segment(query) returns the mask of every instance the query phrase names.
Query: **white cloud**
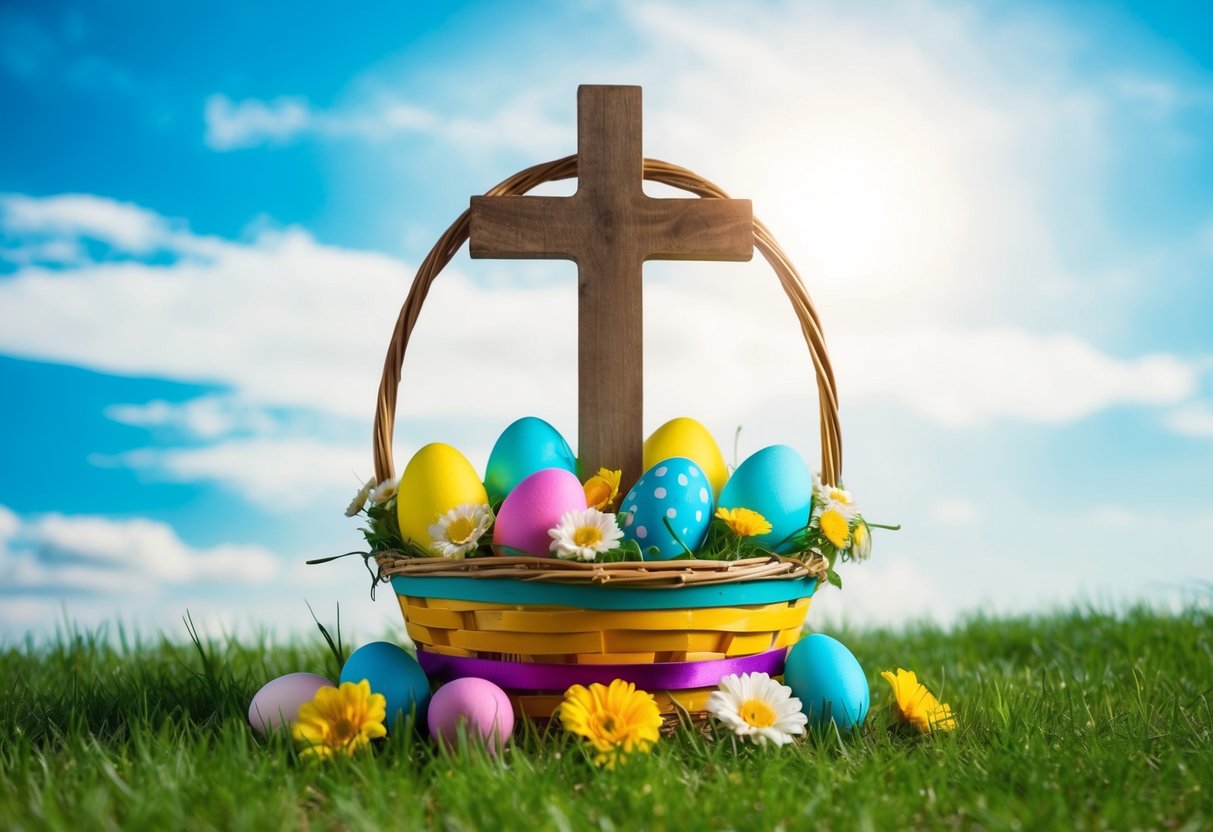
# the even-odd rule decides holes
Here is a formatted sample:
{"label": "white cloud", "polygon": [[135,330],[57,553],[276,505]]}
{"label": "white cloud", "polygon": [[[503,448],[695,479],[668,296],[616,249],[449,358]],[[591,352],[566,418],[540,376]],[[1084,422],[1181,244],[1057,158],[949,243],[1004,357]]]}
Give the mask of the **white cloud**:
{"label": "white cloud", "polygon": [[520,96],[486,117],[440,116],[426,108],[391,95],[380,94],[355,105],[319,111],[301,96],[282,96],[271,100],[249,99],[235,102],[219,92],[208,97],[204,110],[206,145],[217,151],[229,151],[290,142],[311,135],[329,138],[353,138],[378,142],[412,134],[425,134],[469,148],[527,149],[558,147],[573,136],[569,125],[552,120],[544,111],[542,96]]}
{"label": "white cloud", "polygon": [[840,374],[846,391],[862,399],[894,399],[938,423],[959,427],[1005,418],[1052,424],[1071,422],[1109,407],[1128,404],[1157,406],[1180,403],[1196,392],[1199,368],[1173,355],[1147,355],[1124,360],[1107,354],[1072,334],[1042,335],[1007,326],[983,329],[912,329],[882,333],[866,333],[860,344],[844,338]]}
{"label": "white cloud", "polygon": [[98,516],[47,514],[30,519],[22,519],[0,505],[0,517],[5,527],[0,538],[0,567],[4,570],[6,588],[25,590],[148,591],[163,585],[203,581],[262,583],[272,580],[280,567],[274,554],[259,546],[227,544],[198,548],[185,544],[168,524],[143,518],[117,520]]}
{"label": "white cloud", "polygon": [[932,506],[928,508],[926,517],[929,523],[946,528],[973,525],[980,521],[982,513],[978,506],[971,501],[960,497],[946,497],[935,502]]}
{"label": "white cloud", "polygon": [[[81,237],[104,241],[133,254],[148,254],[172,241],[174,237],[174,224],[153,212],[135,205],[87,194],[67,194],[38,198],[17,194],[0,194],[0,224],[9,234],[38,236],[46,235],[59,237],[54,242],[61,246]],[[64,249],[59,252],[61,257],[66,253]]]}
{"label": "white cloud", "polygon": [[1193,437],[1206,438],[1213,437],[1213,405],[1205,401],[1193,401],[1167,415],[1164,419],[1164,423],[1172,430],[1180,434]]}
{"label": "white cloud", "polygon": [[9,540],[15,536],[20,528],[20,518],[6,506],[0,505],[0,552],[5,547]]}
{"label": "white cloud", "polygon": [[159,399],[140,404],[114,404],[106,408],[105,415],[116,422],[133,426],[151,428],[167,428],[183,434],[187,437],[205,440],[214,440],[236,432],[267,433],[274,429],[278,423],[263,411],[254,409],[230,396],[205,396],[182,402],[169,402]]}
{"label": "white cloud", "polygon": [[313,115],[306,99],[299,97],[279,97],[269,101],[250,99],[235,103],[226,96],[217,94],[209,97],[205,105],[206,143],[214,150],[230,150],[250,147],[265,143],[280,143],[291,139],[309,128],[313,121]]}
{"label": "white cloud", "polygon": [[201,447],[149,448],[127,452],[116,458],[117,462],[147,473],[153,478],[179,482],[215,482],[272,511],[283,511],[323,502],[327,497],[335,505],[339,498],[351,495],[372,472],[369,449],[359,446],[353,447],[320,440],[261,438],[244,438],[218,442]]}

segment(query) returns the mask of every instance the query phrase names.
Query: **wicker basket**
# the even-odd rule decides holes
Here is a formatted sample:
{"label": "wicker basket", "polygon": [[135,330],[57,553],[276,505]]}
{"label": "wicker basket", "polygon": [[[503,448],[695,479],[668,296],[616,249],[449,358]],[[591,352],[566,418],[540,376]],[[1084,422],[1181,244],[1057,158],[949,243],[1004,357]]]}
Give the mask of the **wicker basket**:
{"label": "wicker basket", "polygon": [[[568,685],[626,679],[653,693],[668,719],[703,717],[709,692],[730,672],[763,671],[779,675],[788,649],[799,638],[820,574],[797,560],[775,556],[730,562],[689,560],[590,564],[524,557],[499,557],[454,561],[413,558],[387,552],[377,554],[380,579],[391,581],[423,668],[437,681],[473,675],[497,682],[510,694],[518,714],[541,719],[551,717]],[[421,265],[397,321],[384,364],[375,423],[374,457],[378,481],[395,477],[391,447],[400,374],[408,341],[432,282],[469,237],[469,212],[462,214],[441,237]],[[764,226],[754,220],[754,244],[772,266],[794,308],[810,352],[819,391],[823,481],[836,483],[841,464],[841,445],[834,380],[817,314],[795,269]],[[522,195],[543,183],[577,176],[577,155],[525,169],[487,192],[491,196]],[[642,166],[645,179],[670,185],[707,199],[727,197],[720,188],[688,170],[648,158]]]}

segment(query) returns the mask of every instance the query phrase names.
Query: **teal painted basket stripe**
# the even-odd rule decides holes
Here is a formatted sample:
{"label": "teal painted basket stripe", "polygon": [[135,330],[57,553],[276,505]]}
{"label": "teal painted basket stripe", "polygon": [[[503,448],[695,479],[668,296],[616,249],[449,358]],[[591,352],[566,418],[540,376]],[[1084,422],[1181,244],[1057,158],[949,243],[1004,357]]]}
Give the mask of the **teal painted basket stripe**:
{"label": "teal painted basket stripe", "polygon": [[636,589],[526,582],[510,579],[394,576],[391,580],[396,595],[493,603],[562,606],[601,610],[649,610],[768,604],[788,601],[812,595],[817,584],[814,579],[800,578],[702,586]]}

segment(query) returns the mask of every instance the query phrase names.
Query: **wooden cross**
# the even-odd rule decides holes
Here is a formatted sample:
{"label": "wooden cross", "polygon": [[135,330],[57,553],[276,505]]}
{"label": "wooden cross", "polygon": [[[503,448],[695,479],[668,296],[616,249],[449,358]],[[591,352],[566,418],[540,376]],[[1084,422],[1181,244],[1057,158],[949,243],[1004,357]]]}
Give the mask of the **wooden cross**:
{"label": "wooden cross", "polygon": [[577,263],[579,274],[579,458],[583,475],[595,474],[599,467],[622,470],[623,491],[638,480],[642,472],[643,412],[642,263],[652,259],[749,261],[753,253],[752,207],[749,200],[651,198],[643,192],[642,112],[641,87],[580,85],[578,92],[578,188],[572,197],[541,197],[535,196],[471,197],[470,253],[473,258],[568,259]]}

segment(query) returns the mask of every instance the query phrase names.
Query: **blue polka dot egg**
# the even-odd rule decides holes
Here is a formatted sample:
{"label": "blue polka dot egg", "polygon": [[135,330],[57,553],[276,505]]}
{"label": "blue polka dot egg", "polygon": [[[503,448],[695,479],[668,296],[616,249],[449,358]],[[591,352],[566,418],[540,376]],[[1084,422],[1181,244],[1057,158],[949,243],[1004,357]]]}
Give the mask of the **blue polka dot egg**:
{"label": "blue polka dot egg", "polygon": [[640,546],[646,558],[666,560],[685,554],[687,550],[694,552],[702,545],[712,519],[713,501],[711,486],[703,471],[694,461],[681,457],[674,457],[657,463],[646,471],[622,502],[620,523],[625,539],[633,540]]}

